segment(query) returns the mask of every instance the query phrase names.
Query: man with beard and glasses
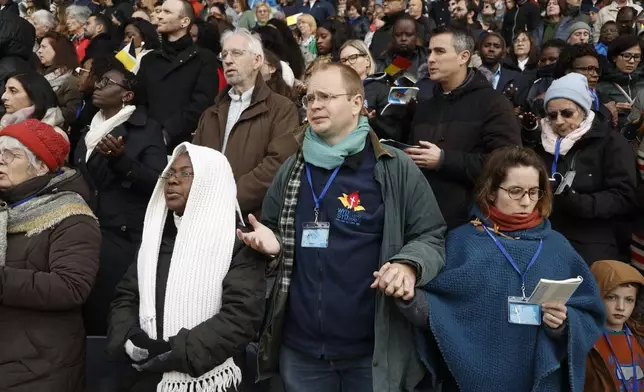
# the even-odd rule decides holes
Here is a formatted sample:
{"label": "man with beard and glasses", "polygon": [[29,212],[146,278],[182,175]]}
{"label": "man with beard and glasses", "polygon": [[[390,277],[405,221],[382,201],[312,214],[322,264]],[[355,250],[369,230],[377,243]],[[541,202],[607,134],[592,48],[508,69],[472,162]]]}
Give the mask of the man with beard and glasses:
{"label": "man with beard and glasses", "polygon": [[230,163],[237,186],[237,196],[242,213],[246,216],[251,213],[260,216],[262,201],[277,171],[284,161],[297,150],[297,144],[292,132],[299,124],[296,106],[291,100],[274,92],[266,85],[260,72],[260,68],[264,62],[264,54],[261,41],[247,30],[240,28],[233,32],[227,31],[222,38],[222,51],[220,55],[228,87],[220,93],[214,105],[206,110],[201,117],[193,143],[209,147],[219,151],[227,157]]}
{"label": "man with beard and glasses", "polygon": [[383,72],[393,62],[396,57],[401,57],[408,60],[412,63],[407,70],[408,74],[415,76],[419,67],[426,62],[427,56],[427,48],[417,45],[417,23],[411,16],[402,16],[396,22],[394,26],[391,45],[385,54],[376,60],[376,72]]}
{"label": "man with beard and glasses", "polygon": [[506,54],[506,45],[501,35],[497,33],[489,33],[484,35],[479,44],[479,50],[483,67],[491,71],[493,75],[491,82],[496,91],[505,93],[511,99],[514,106],[516,107],[520,106],[524,103],[528,85],[525,77],[520,72],[502,67],[503,58]]}
{"label": "man with beard and glasses", "polygon": [[195,18],[193,8],[188,2],[181,0],[168,0],[162,5],[162,9],[158,16],[158,31],[162,38],[161,50],[149,53],[142,59],[140,69],[137,75],[148,98],[148,115],[161,124],[168,152],[172,152],[177,145],[190,139],[197,126],[199,117],[214,100],[217,94],[219,85],[218,68],[221,66],[214,53],[209,50],[201,48],[193,42],[189,33],[190,27]]}

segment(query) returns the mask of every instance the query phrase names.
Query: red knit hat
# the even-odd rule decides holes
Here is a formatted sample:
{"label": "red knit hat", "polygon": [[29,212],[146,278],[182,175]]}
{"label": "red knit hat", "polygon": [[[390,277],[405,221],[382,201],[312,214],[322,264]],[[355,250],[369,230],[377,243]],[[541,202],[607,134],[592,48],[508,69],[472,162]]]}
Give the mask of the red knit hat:
{"label": "red knit hat", "polygon": [[38,120],[33,119],[29,119],[19,123],[8,125],[0,131],[0,136],[9,136],[18,140],[23,144],[35,155],[45,163],[50,170],[54,170],[62,166],[70,150],[69,142],[51,126]]}

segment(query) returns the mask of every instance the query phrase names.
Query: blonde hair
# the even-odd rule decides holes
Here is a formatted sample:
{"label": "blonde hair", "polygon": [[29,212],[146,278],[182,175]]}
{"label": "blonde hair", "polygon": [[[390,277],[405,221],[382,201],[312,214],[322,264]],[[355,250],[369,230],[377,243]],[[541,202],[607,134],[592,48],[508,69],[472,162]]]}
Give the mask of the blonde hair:
{"label": "blonde hair", "polygon": [[376,67],[374,59],[371,53],[365,43],[361,40],[350,40],[345,42],[340,49],[340,54],[346,47],[351,47],[355,49],[363,55],[367,56],[370,62],[367,72],[367,76],[374,74],[376,70]]}
{"label": "blonde hair", "polygon": [[297,23],[301,21],[309,25],[311,30],[311,34],[314,36],[316,33],[317,28],[317,24],[314,18],[309,14],[303,14],[298,17]]}
{"label": "blonde hair", "polygon": [[268,9],[269,17],[268,19],[271,19],[273,16],[273,11],[271,7],[265,2],[259,2],[255,5],[254,10],[253,10],[255,15],[257,14],[257,10],[262,6],[267,8]]}

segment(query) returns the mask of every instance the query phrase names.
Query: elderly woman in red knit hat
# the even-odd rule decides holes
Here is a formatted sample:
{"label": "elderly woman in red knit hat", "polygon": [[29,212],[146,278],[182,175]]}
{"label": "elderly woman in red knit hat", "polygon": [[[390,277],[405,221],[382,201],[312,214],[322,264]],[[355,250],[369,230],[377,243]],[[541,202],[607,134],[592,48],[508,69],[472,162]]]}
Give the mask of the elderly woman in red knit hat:
{"label": "elderly woman in red knit hat", "polygon": [[100,234],[97,221],[84,199],[87,188],[78,172],[62,167],[69,151],[69,143],[49,125],[30,119],[20,123],[9,125],[0,132],[0,391],[7,392],[45,391],[52,392],[82,392],[84,376],[84,348],[85,336],[80,308],[89,294],[97,271],[100,242]]}

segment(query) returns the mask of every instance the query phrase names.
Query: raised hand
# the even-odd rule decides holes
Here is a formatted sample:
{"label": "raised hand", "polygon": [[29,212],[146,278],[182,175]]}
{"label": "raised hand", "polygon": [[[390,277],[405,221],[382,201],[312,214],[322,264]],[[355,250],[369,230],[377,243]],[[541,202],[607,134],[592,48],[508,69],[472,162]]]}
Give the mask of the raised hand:
{"label": "raised hand", "polygon": [[270,256],[277,256],[281,250],[281,246],[272,230],[262,224],[251,214],[249,214],[249,221],[254,231],[247,233],[243,233],[241,230],[237,229],[237,235],[240,240],[257,251]]}

